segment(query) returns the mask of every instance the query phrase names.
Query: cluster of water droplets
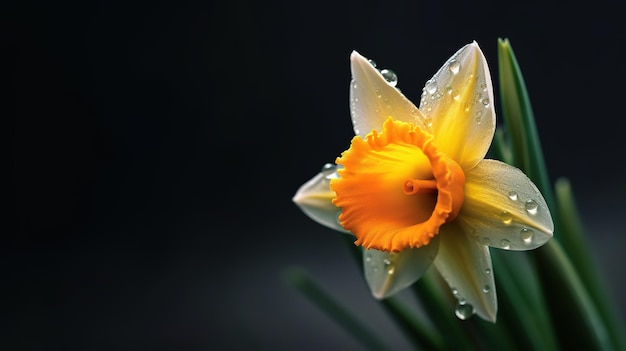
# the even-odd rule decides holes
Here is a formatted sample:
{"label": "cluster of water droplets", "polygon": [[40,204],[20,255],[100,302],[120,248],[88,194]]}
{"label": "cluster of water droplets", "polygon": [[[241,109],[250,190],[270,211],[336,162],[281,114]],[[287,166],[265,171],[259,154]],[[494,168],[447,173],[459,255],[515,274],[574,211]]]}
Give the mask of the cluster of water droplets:
{"label": "cluster of water droplets", "polygon": [[475,312],[473,305],[469,304],[456,288],[452,287],[451,290],[453,294],[457,300],[457,304],[455,308],[455,314],[460,320],[465,320],[471,317]]}
{"label": "cluster of water droplets", "polygon": [[[354,117],[357,116],[360,111],[358,111],[359,99],[357,96],[356,92],[359,87],[357,81],[351,80],[351,90],[355,93],[351,97],[350,105],[353,124],[356,134],[360,134],[360,130],[357,122]],[[383,98],[382,88],[375,86],[375,93],[377,98],[381,100],[379,104],[375,104],[374,112],[378,114],[382,112],[387,113],[393,109],[392,102],[389,98]],[[396,90],[401,91],[397,88],[398,78],[396,73],[389,69],[377,69],[375,61],[368,59],[368,62],[375,68],[376,68],[385,80],[388,85],[395,88]],[[415,111],[415,114],[419,114],[419,111]],[[380,111],[381,108],[387,111]]]}
{"label": "cluster of water droplets", "polygon": [[[462,66],[460,62],[453,58],[431,79],[427,81],[423,89],[420,101],[420,109],[428,115],[433,109],[434,104],[440,100],[444,99],[446,104],[457,103],[462,105],[466,113],[473,112],[476,121],[479,125],[486,114],[484,110],[490,107],[491,103],[488,96],[488,86],[486,82],[481,82],[477,91],[465,101],[461,101],[462,97],[460,93],[467,85],[473,84],[481,77],[476,74],[469,74],[463,83],[459,84],[463,86],[455,86],[460,83],[452,83],[461,71]],[[479,103],[485,109],[479,109],[473,108]]]}
{"label": "cluster of water droplets", "polygon": [[[517,191],[511,190],[506,195],[509,200],[516,203],[523,207],[523,210],[531,216],[537,215],[539,208],[539,203],[535,200],[531,198],[524,201],[518,193]],[[519,237],[522,243],[529,245],[533,242],[534,231],[527,227],[522,227],[519,232]],[[513,214],[506,210],[503,210],[500,214],[500,219],[504,225],[511,225],[514,219]],[[499,244],[500,248],[507,250],[511,249],[511,245],[510,241],[506,239],[502,239]],[[488,238],[483,238],[483,242],[486,244],[491,244],[490,239]]]}
{"label": "cluster of water droplets", "polygon": [[396,266],[395,261],[396,253],[390,253],[386,259],[385,257],[382,261],[378,262],[378,260],[374,260],[372,255],[370,252],[366,252],[364,256],[365,264],[372,265],[372,272],[377,273],[382,269],[386,274],[390,276],[396,274]]}

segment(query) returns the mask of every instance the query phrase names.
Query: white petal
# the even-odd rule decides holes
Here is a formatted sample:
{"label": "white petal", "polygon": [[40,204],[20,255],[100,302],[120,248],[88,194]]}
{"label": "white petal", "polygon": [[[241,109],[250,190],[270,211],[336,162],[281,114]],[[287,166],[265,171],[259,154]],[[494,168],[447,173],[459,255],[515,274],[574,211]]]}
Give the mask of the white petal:
{"label": "white petal", "polygon": [[459,301],[473,306],[476,314],[486,320],[495,322],[497,311],[497,298],[489,248],[469,238],[453,221],[441,227],[439,251],[434,263],[436,267],[448,284]]}
{"label": "white petal", "polygon": [[495,130],[495,117],[493,89],[490,75],[486,60],[477,43],[474,42],[463,47],[452,56],[426,84],[423,91],[420,109],[431,121],[436,144],[440,150],[448,155],[459,163],[463,169],[470,169],[485,156],[490,146]]}
{"label": "white petal", "polygon": [[537,188],[527,176],[517,168],[496,160],[484,160],[466,174],[465,197],[463,207],[457,220],[472,237],[481,243],[493,247],[514,250],[527,250],[536,248],[546,243],[553,235],[554,227],[550,212],[544,198]]}
{"label": "white petal", "polygon": [[321,224],[328,227],[342,232],[349,233],[339,223],[337,218],[342,209],[335,206],[332,202],[336,195],[330,188],[330,179],[338,177],[335,165],[328,164],[323,170],[300,187],[292,199],[300,208],[306,214],[312,219]]}
{"label": "white petal", "polygon": [[392,296],[415,282],[419,279],[432,263],[437,253],[438,245],[438,238],[434,237],[430,244],[420,248],[414,249],[406,249],[400,252],[396,253],[385,252],[372,249],[368,250],[364,248],[363,260],[365,276],[367,282],[374,297],[381,299]]}
{"label": "white petal", "polygon": [[350,56],[351,64],[352,80],[350,84],[350,108],[355,134],[363,137],[373,130],[381,130],[384,121],[390,116],[397,120],[413,123],[427,131],[431,130],[424,122],[424,117],[417,107],[394,87],[388,84],[380,72],[364,57],[355,51]]}

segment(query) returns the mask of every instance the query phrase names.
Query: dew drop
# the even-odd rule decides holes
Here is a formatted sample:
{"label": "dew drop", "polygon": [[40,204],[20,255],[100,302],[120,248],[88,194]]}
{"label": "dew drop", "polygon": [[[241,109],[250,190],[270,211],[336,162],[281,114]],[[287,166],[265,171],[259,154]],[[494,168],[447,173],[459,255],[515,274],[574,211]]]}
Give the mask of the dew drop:
{"label": "dew drop", "polygon": [[437,85],[435,81],[434,80],[430,80],[426,83],[425,88],[425,90],[430,94],[434,94],[437,90]]}
{"label": "dew drop", "polygon": [[336,167],[334,164],[330,163],[325,163],[327,164],[324,164],[321,170],[322,173],[326,174],[331,173],[335,171]]}
{"label": "dew drop", "polygon": [[451,60],[449,64],[449,69],[453,74],[457,74],[459,71],[461,66],[459,62],[455,60]]}
{"label": "dew drop", "polygon": [[457,296],[458,294],[458,289],[454,288],[451,288],[451,291],[454,296]]}
{"label": "dew drop", "polygon": [[509,250],[510,248],[510,244],[509,240],[505,239],[503,239],[500,241],[500,245],[502,249]]}
{"label": "dew drop", "polygon": [[484,294],[485,293],[488,293],[490,291],[490,287],[489,285],[485,285],[482,290]]}
{"label": "dew drop", "polygon": [[339,176],[336,171],[337,171],[337,166],[331,163],[327,163],[322,167],[321,172],[327,180],[338,178]]}
{"label": "dew drop", "polygon": [[387,273],[389,275],[393,275],[395,272],[395,265],[391,264],[390,265],[386,267]]}
{"label": "dew drop", "polygon": [[372,254],[370,253],[366,253],[364,258],[366,262],[371,262],[372,258]]}
{"label": "dew drop", "polygon": [[421,114],[420,113],[418,109],[414,107],[412,107],[411,112],[410,112],[413,117],[420,117]]}
{"label": "dew drop", "polygon": [[488,245],[492,244],[491,243],[491,242],[490,238],[486,237],[484,237],[482,238],[483,244]]}
{"label": "dew drop", "polygon": [[375,61],[371,59],[368,59],[368,62],[374,67],[378,66],[377,65]]}
{"label": "dew drop", "polygon": [[507,225],[512,223],[512,219],[513,219],[512,215],[507,211],[503,211],[500,215],[501,221],[502,219],[503,224],[507,224]]}
{"label": "dew drop", "polygon": [[357,83],[356,82],[352,84],[352,88],[356,90],[358,87]]}
{"label": "dew drop", "polygon": [[531,199],[529,200],[527,200],[525,204],[525,209],[529,214],[533,215],[537,213],[538,209],[538,205],[536,201]]}
{"label": "dew drop", "polygon": [[487,91],[487,84],[484,82],[483,81],[480,85],[480,89],[483,91]]}
{"label": "dew drop", "polygon": [[424,120],[425,125],[430,127],[431,125],[432,127],[432,118],[428,117],[427,116]]}
{"label": "dew drop", "polygon": [[463,304],[459,303],[456,308],[455,310],[455,314],[459,319],[464,320],[465,320],[471,317],[475,312],[474,307],[470,304]]}
{"label": "dew drop", "polygon": [[380,72],[389,85],[394,87],[397,85],[398,79],[396,73],[391,70],[387,69],[382,69]]}
{"label": "dew drop", "polygon": [[385,259],[383,260],[384,266],[385,271],[386,269],[387,274],[391,275],[394,274],[395,270],[395,266],[389,259]]}
{"label": "dew drop", "polygon": [[514,200],[512,201],[517,201],[518,197],[518,195],[516,191],[510,191],[508,194],[509,199]]}
{"label": "dew drop", "polygon": [[486,268],[485,270],[485,274],[491,274],[491,269],[490,268]]}
{"label": "dew drop", "polygon": [[485,98],[481,100],[481,104],[482,103],[484,107],[489,107],[490,103],[489,99],[487,98]]}
{"label": "dew drop", "polygon": [[475,115],[475,119],[478,124],[480,124],[482,119],[482,116],[483,112],[481,111],[476,111]]}
{"label": "dew drop", "polygon": [[459,92],[455,89],[449,88],[448,93],[452,98],[456,101],[460,100],[460,96]]}
{"label": "dew drop", "polygon": [[520,232],[520,237],[525,244],[531,244],[532,240],[532,238],[534,234],[533,230],[532,230],[528,228],[522,228]]}

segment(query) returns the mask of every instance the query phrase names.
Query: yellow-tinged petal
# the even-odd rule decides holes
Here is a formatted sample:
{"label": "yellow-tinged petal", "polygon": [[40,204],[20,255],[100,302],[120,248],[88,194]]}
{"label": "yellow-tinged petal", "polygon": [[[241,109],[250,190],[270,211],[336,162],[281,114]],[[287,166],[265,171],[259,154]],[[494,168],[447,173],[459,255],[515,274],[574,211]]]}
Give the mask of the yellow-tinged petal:
{"label": "yellow-tinged petal", "polygon": [[411,123],[428,132],[429,128],[424,121],[424,117],[417,107],[394,87],[388,84],[382,75],[368,60],[357,52],[353,51],[350,57],[351,64],[352,80],[350,84],[350,108],[355,134],[364,137],[373,130],[380,131],[385,120],[390,116],[397,120]]}
{"label": "yellow-tinged petal", "polygon": [[552,238],[554,227],[551,215],[547,205],[541,193],[528,177],[519,169],[499,161],[493,160],[484,160],[466,174],[465,203],[456,221],[474,238],[483,244],[498,248],[514,250],[528,250],[536,248],[542,245]]}
{"label": "yellow-tinged petal", "polygon": [[335,192],[331,190],[329,185],[332,178],[338,177],[335,165],[327,164],[322,171],[308,181],[300,187],[292,199],[307,216],[319,223],[329,228],[344,232],[348,232],[338,223],[338,215],[342,211],[331,202],[335,197]]}
{"label": "yellow-tinged petal", "polygon": [[397,252],[407,248],[417,248],[428,244],[433,236],[437,234],[442,224],[455,218],[463,203],[464,174],[460,166],[440,152],[431,141],[431,136],[409,123],[397,121],[390,118],[384,123],[381,133],[374,131],[366,136],[365,140],[357,136],[353,138],[351,146],[336,162],[344,167],[339,172],[340,177],[331,180],[331,189],[337,193],[333,203],[342,209],[339,219],[342,226],[357,237],[355,244],[383,251],[392,251]]}
{"label": "yellow-tinged petal", "polygon": [[495,322],[497,311],[497,297],[489,248],[469,238],[460,226],[453,222],[441,227],[439,250],[434,263],[437,269],[449,285],[460,304],[465,305],[465,310],[472,310],[485,320]]}
{"label": "yellow-tinged petal", "polygon": [[417,281],[431,265],[437,253],[438,245],[438,238],[435,236],[429,245],[415,249],[407,249],[397,253],[385,252],[372,249],[363,249],[363,264],[366,281],[374,297],[381,299],[389,297],[397,293]]}
{"label": "yellow-tinged petal", "polygon": [[425,85],[420,105],[420,109],[432,124],[432,132],[435,137],[435,143],[439,146],[440,150],[459,163],[464,170],[470,169],[484,158],[490,146],[495,130],[495,115],[492,83],[486,60],[477,43],[474,42],[463,47],[453,55]]}

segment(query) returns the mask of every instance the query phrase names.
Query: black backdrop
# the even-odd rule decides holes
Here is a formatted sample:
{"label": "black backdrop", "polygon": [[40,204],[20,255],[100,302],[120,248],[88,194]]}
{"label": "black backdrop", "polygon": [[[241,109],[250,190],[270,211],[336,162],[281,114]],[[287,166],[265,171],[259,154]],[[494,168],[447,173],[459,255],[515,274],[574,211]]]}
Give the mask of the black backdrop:
{"label": "black backdrop", "polygon": [[525,75],[551,177],[570,177],[589,233],[590,248],[616,300],[626,291],[619,269],[625,231],[620,219],[626,187],[622,183],[623,141],[624,27],[615,1],[582,5],[550,6],[548,2],[500,2],[372,1],[260,2],[244,0],[220,3],[190,0],[142,2],[25,2],[3,6],[2,42],[5,128],[8,154],[4,163],[11,180],[6,194],[8,219],[0,250],[3,296],[0,341],[19,349],[207,349],[217,345],[229,345],[221,349],[260,348],[355,348],[359,344],[280,279],[283,267],[301,265],[383,334],[398,335],[373,303],[339,235],[310,221],[290,201],[297,187],[346,148],[352,133],[348,111],[349,53],[354,49],[398,73],[400,89],[416,102],[424,83],[454,51],[472,40],[478,40],[496,77],[496,38],[509,37]]}

